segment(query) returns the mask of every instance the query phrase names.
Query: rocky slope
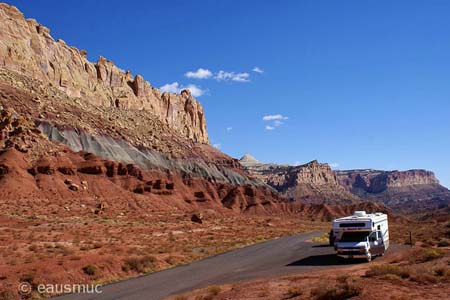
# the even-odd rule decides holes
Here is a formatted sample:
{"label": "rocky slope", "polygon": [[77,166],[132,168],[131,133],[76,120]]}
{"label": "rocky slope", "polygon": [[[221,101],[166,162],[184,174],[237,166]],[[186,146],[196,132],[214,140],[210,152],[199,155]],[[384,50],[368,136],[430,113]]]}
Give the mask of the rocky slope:
{"label": "rocky slope", "polygon": [[361,201],[358,197],[347,191],[340,185],[335,174],[331,169],[328,164],[323,164],[313,161],[303,165],[297,166],[279,165],[260,162],[250,155],[246,154],[240,159],[240,163],[248,173],[272,187],[290,199],[300,201],[306,203],[313,203],[318,204],[322,203],[331,204],[351,204]]}
{"label": "rocky slope", "polygon": [[363,198],[374,198],[392,208],[399,210],[407,210],[413,212],[422,209],[431,209],[442,208],[450,205],[450,191],[446,188],[440,185],[433,172],[422,170],[392,171],[366,170],[349,170],[345,171],[336,171],[337,177],[340,184],[347,190]]}

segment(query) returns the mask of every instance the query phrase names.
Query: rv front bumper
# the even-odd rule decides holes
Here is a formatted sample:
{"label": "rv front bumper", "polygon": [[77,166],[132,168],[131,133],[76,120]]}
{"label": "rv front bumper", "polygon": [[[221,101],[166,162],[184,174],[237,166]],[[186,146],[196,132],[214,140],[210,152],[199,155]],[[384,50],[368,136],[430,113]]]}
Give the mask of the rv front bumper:
{"label": "rv front bumper", "polygon": [[368,258],[368,254],[367,253],[365,254],[338,254],[338,258],[339,257],[347,259],[354,259],[352,258],[359,259],[366,259]]}
{"label": "rv front bumper", "polygon": [[369,254],[366,249],[358,249],[360,250],[355,249],[349,250],[351,249],[337,249],[337,254],[339,257],[346,258],[366,258],[370,255]]}

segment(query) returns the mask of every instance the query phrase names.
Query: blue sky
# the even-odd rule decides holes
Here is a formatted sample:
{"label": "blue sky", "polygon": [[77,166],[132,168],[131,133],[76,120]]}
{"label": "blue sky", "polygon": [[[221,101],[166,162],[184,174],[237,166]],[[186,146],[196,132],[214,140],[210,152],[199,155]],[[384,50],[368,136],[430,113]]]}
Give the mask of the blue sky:
{"label": "blue sky", "polygon": [[[88,51],[89,59],[95,61],[102,54],[120,67],[143,75],[153,86],[170,88],[193,87],[205,109],[211,142],[232,156],[239,157],[248,151],[261,161],[295,164],[315,159],[333,164],[338,169],[368,168],[399,169],[423,168],[433,170],[444,185],[450,186],[450,12],[450,1],[319,1],[135,1],[131,4],[121,1],[6,1],[17,6],[24,14],[49,27],[54,38],[62,38],[69,44]],[[257,66],[262,72],[252,71]]]}

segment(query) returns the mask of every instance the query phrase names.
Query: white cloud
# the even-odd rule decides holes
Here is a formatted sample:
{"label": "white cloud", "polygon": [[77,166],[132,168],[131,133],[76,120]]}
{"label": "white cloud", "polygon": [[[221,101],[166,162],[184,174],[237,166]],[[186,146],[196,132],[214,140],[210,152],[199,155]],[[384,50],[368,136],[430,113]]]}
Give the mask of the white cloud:
{"label": "white cloud", "polygon": [[279,120],[275,120],[273,123],[274,126],[278,127],[282,125],[283,124],[285,123]]}
{"label": "white cloud", "polygon": [[206,90],[204,90],[197,86],[193,84],[190,84],[184,87],[183,85],[182,89],[186,89],[190,90],[191,94],[195,97],[199,97],[203,95],[208,91]]}
{"label": "white cloud", "polygon": [[227,127],[226,130],[228,132],[232,131],[233,128],[231,127]]}
{"label": "white cloud", "polygon": [[263,120],[265,121],[282,120],[286,120],[289,118],[280,114],[276,114],[274,115],[267,115],[263,116]]}
{"label": "white cloud", "polygon": [[274,114],[272,115],[266,115],[262,117],[263,121],[270,122],[271,122],[271,125],[266,125],[265,128],[267,130],[273,130],[280,126],[284,124],[285,123],[281,120],[286,120],[289,118],[280,114]]}
{"label": "white cloud", "polygon": [[214,147],[218,149],[221,149],[221,144],[219,143],[215,143],[217,144],[213,144],[213,148]]}
{"label": "white cloud", "polygon": [[165,84],[164,86],[160,87],[160,91],[163,92],[175,93],[179,93],[181,91],[178,82],[174,82],[170,84]]}
{"label": "white cloud", "polygon": [[332,168],[335,168],[339,167],[339,163],[335,162],[331,163],[328,165]]}
{"label": "white cloud", "polygon": [[264,71],[262,68],[258,67],[254,67],[252,70],[253,72],[260,73],[260,74],[265,72]]}
{"label": "white cloud", "polygon": [[207,79],[212,77],[212,73],[211,71],[207,69],[200,68],[196,71],[189,71],[184,74],[187,78],[203,79]]}
{"label": "white cloud", "polygon": [[228,72],[221,70],[219,72],[215,74],[214,78],[218,81],[229,81],[244,82],[248,82],[250,81],[249,76],[250,78],[250,74],[245,72],[239,73],[232,72]]}
{"label": "white cloud", "polygon": [[189,84],[185,86],[181,85],[177,82],[175,82],[168,84],[163,85],[165,86],[160,87],[160,91],[162,92],[179,93],[184,89],[188,89],[194,97],[199,97],[205,94],[207,91],[200,88],[200,87],[193,84]]}

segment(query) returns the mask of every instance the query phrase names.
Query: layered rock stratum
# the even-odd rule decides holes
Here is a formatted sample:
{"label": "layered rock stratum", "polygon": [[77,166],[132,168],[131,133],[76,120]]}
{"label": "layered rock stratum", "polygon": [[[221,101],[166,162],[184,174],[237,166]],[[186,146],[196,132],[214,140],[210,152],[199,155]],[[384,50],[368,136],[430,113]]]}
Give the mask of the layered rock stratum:
{"label": "layered rock stratum", "polygon": [[413,212],[422,209],[433,209],[447,207],[450,203],[450,191],[441,185],[433,172],[425,170],[418,169],[403,171],[385,171],[366,169],[364,170],[354,170],[336,171],[336,173],[339,183],[347,190],[365,199],[376,199],[389,206],[398,210],[406,210]]}
{"label": "layered rock stratum", "polygon": [[240,162],[248,173],[272,187],[289,199],[307,203],[346,204],[351,204],[361,201],[358,197],[344,189],[339,183],[335,174],[327,163],[325,164],[314,161],[298,166],[281,165],[268,163],[261,163],[249,154],[245,154],[240,160]]}
{"label": "layered rock stratum", "polygon": [[289,199],[309,203],[343,204],[356,203],[363,200],[375,202],[395,210],[414,213],[414,212],[444,208],[450,206],[450,190],[440,185],[433,172],[421,169],[402,171],[358,170],[349,170],[335,171],[330,168],[328,164],[324,164],[314,161],[298,166],[280,165],[260,162],[251,155],[245,154],[240,161],[246,171],[256,178],[264,182],[274,188]]}

